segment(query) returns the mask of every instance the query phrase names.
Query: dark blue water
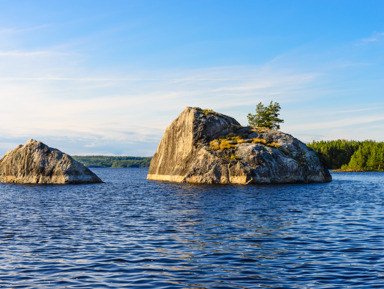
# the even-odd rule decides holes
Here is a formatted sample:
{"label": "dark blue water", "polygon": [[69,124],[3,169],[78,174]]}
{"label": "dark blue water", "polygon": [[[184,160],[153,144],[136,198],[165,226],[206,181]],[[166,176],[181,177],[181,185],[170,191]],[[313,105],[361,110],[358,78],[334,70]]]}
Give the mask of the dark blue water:
{"label": "dark blue water", "polygon": [[384,173],[333,173],[334,182],[325,184],[262,186],[210,186],[161,183],[146,180],[147,169],[94,169],[106,184],[67,186],[24,186],[0,184],[0,287],[9,288],[260,288],[384,288]]}

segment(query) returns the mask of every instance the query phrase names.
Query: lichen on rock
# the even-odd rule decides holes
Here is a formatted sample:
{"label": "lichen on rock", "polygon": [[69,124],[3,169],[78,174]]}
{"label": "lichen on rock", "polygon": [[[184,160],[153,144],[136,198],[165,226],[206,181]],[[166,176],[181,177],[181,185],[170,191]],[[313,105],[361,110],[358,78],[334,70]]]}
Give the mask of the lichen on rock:
{"label": "lichen on rock", "polygon": [[97,177],[94,173],[68,155],[54,148],[49,147],[42,142],[31,139],[24,145],[19,145],[13,150],[6,153],[0,161],[0,182],[5,183],[32,184],[70,184],[93,183],[102,183],[101,179]]}
{"label": "lichen on rock", "polygon": [[147,178],[151,180],[178,182],[215,184],[284,183],[330,182],[332,178],[328,171],[323,165],[315,152],[297,139],[288,134],[263,128],[242,127],[235,119],[219,113],[188,107],[166,129],[156,152],[152,159]]}

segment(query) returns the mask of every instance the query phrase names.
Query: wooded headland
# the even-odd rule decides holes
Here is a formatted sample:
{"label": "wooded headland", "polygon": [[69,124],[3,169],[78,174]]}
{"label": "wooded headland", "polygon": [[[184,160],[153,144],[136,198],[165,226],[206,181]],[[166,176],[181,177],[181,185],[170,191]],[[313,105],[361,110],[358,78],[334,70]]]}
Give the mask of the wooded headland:
{"label": "wooded headland", "polygon": [[370,140],[364,141],[335,140],[333,141],[314,141],[308,144],[306,144],[317,152],[325,163],[328,169],[344,171],[384,171],[384,142],[378,142]]}

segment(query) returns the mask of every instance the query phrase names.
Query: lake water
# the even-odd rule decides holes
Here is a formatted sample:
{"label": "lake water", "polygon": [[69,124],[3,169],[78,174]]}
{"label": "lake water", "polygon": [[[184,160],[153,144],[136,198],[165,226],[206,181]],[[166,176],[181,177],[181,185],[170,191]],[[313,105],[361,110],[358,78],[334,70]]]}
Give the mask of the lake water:
{"label": "lake water", "polygon": [[211,186],[161,183],[146,180],[147,169],[93,169],[105,182],[104,184],[65,186],[27,186],[0,184],[0,288],[260,288],[384,288],[384,173],[333,173],[334,181],[326,184],[253,186]]}

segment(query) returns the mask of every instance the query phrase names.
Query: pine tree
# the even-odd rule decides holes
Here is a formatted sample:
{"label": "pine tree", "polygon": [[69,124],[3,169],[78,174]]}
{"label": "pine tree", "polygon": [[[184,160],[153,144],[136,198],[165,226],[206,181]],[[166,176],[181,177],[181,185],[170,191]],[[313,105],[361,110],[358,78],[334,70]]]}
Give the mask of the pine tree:
{"label": "pine tree", "polygon": [[280,119],[279,116],[281,108],[279,103],[271,101],[269,105],[270,106],[265,107],[261,102],[256,106],[256,114],[252,114],[250,113],[247,115],[248,121],[249,126],[258,127],[263,127],[275,130],[279,130],[280,129],[280,125],[279,124],[284,122],[284,120]]}

